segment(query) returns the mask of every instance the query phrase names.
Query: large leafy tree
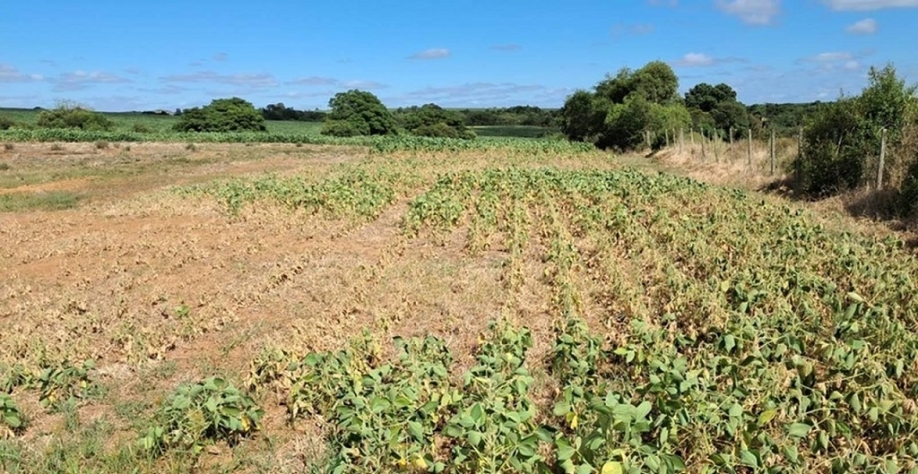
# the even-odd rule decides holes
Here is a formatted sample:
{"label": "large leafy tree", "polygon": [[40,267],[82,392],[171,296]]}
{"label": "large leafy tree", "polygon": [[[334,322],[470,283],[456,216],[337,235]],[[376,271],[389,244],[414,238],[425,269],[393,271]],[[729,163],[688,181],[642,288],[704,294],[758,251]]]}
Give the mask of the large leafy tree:
{"label": "large leafy tree", "polygon": [[670,66],[662,62],[654,61],[637,70],[622,69],[615,75],[609,75],[596,85],[593,92],[580,90],[569,96],[560,112],[561,131],[572,141],[591,141],[598,147],[625,150],[637,147],[644,142],[645,132],[666,130],[690,124],[690,116],[678,97],[678,79]]}
{"label": "large leafy tree", "polygon": [[358,90],[351,90],[336,94],[329,102],[330,111],[326,117],[322,132],[323,134],[337,136],[363,136],[396,134],[398,130],[396,121],[392,114],[376,96],[370,92]]}
{"label": "large leafy tree", "polygon": [[192,108],[183,112],[179,121],[174,126],[174,130],[189,132],[228,132],[251,131],[266,131],[265,121],[261,113],[249,102],[237,97],[212,100],[210,104],[201,108]]}

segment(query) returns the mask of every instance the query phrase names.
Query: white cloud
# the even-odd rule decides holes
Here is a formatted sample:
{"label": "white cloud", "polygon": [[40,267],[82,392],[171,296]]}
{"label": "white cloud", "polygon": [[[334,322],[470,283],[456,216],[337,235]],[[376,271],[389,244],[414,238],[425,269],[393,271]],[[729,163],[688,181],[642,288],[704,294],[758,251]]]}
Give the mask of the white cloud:
{"label": "white cloud", "polygon": [[705,67],[728,63],[742,63],[749,62],[745,59],[736,57],[715,58],[703,53],[698,53],[692,52],[686,54],[681,58],[673,63],[676,67]]}
{"label": "white cloud", "polygon": [[342,83],[342,85],[350,89],[371,90],[383,89],[389,87],[386,85],[375,81],[357,80],[351,80]]}
{"label": "white cloud", "polygon": [[858,34],[872,34],[876,32],[878,28],[877,21],[871,18],[866,18],[849,25],[846,29],[847,33]]}
{"label": "white cloud", "polygon": [[270,87],[278,85],[273,75],[265,73],[253,74],[233,74],[225,75],[210,71],[201,71],[189,74],[179,75],[172,75],[161,77],[160,80],[164,82],[172,82],[224,84],[252,88],[259,88]]}
{"label": "white cloud", "polygon": [[781,10],[781,0],[716,0],[716,4],[719,9],[729,14],[737,16],[746,23],[756,25],[770,25]]}
{"label": "white cloud", "polygon": [[54,83],[54,91],[72,91],[83,90],[93,85],[102,84],[131,83],[132,81],[128,79],[108,73],[96,71],[89,72],[83,71],[77,71],[73,72],[65,73],[50,81]]}
{"label": "white cloud", "polygon": [[847,61],[852,60],[853,56],[850,52],[824,52],[811,57],[806,59],[807,61],[824,63],[829,62]]}
{"label": "white cloud", "polygon": [[705,54],[701,53],[688,53],[679,60],[676,64],[685,67],[711,66],[714,62],[713,58]]}
{"label": "white cloud", "polygon": [[824,3],[834,10],[843,11],[867,11],[884,9],[889,8],[914,8],[918,7],[918,0],[823,0]]}
{"label": "white cloud", "polygon": [[314,76],[307,77],[293,80],[288,82],[288,84],[296,85],[315,86],[330,86],[337,85],[341,82],[336,79],[328,77]]}
{"label": "white cloud", "polygon": [[14,67],[4,64],[0,64],[0,83],[17,83],[38,82],[44,80],[43,76],[39,74],[25,74],[20,72]]}
{"label": "white cloud", "polygon": [[449,57],[451,54],[451,50],[444,48],[432,48],[422,51],[418,52],[410,56],[409,55],[409,59],[424,60],[433,59],[440,59]]}

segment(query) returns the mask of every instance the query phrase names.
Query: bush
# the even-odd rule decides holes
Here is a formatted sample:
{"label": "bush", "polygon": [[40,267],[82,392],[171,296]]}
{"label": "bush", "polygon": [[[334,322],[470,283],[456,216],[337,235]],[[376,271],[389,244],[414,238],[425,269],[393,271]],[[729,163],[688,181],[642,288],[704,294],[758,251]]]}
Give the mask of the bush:
{"label": "bush", "polygon": [[95,148],[99,150],[103,150],[109,148],[109,142],[100,140],[95,142]]}
{"label": "bush", "polygon": [[0,130],[7,130],[14,127],[16,125],[15,122],[10,119],[6,117],[0,117]]}
{"label": "bush", "polygon": [[855,100],[842,98],[820,110],[805,129],[802,154],[795,159],[793,165],[798,181],[798,186],[802,192],[813,197],[823,197],[854,188],[860,184],[864,173],[865,158],[875,151],[867,125],[860,115]]}
{"label": "bush", "polygon": [[259,111],[250,103],[242,99],[234,97],[234,98],[213,100],[208,106],[200,108],[194,108],[184,111],[179,122],[174,125],[174,130],[182,132],[225,132],[248,131],[266,131],[265,120]]}
{"label": "bush", "polygon": [[5,151],[10,151],[14,150],[15,147],[13,143],[5,143],[4,142],[3,147]]}
{"label": "bush", "polygon": [[918,156],[916,156],[910,167],[901,187],[901,207],[905,216],[913,216],[918,215]]}
{"label": "bush", "polygon": [[357,90],[352,90],[336,94],[329,102],[330,113],[326,117],[322,132],[323,135],[340,136],[360,136],[397,134],[398,126],[392,114],[375,95],[369,92]]}
{"label": "bush", "polygon": [[37,122],[38,127],[43,128],[66,129],[79,129],[89,131],[112,131],[115,127],[115,123],[100,113],[78,106],[62,105],[57,108],[40,112]]}

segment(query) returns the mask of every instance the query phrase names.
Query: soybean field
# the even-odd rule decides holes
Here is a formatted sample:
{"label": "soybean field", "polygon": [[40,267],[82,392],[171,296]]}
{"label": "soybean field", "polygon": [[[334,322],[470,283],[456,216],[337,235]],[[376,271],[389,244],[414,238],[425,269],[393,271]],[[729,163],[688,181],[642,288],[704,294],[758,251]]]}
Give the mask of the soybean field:
{"label": "soybean field", "polygon": [[[469,142],[411,138],[293,143],[213,143],[197,137],[195,147],[100,136],[112,146],[92,146],[92,141],[30,138],[0,154],[0,268],[0,472],[186,472],[705,473],[918,472],[918,257],[898,236],[864,232],[850,220],[827,218],[808,207],[772,196],[704,183],[646,166],[625,166],[620,157],[559,141],[498,139]],[[54,192],[75,197],[67,206],[28,205]]]}

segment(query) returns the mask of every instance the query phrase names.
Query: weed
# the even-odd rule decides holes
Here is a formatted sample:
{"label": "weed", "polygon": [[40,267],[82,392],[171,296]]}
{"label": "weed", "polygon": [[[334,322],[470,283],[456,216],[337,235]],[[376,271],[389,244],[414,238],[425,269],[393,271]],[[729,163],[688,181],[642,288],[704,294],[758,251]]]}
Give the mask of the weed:
{"label": "weed", "polygon": [[198,147],[193,143],[190,143],[186,144],[185,148],[187,151],[194,152],[198,150]]}
{"label": "weed", "polygon": [[110,145],[108,141],[96,141],[94,145],[96,149],[101,150],[108,149]]}
{"label": "weed", "polygon": [[3,145],[4,150],[6,151],[10,151],[14,150],[15,147],[13,143],[5,142]]}

